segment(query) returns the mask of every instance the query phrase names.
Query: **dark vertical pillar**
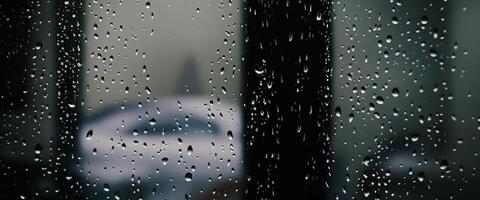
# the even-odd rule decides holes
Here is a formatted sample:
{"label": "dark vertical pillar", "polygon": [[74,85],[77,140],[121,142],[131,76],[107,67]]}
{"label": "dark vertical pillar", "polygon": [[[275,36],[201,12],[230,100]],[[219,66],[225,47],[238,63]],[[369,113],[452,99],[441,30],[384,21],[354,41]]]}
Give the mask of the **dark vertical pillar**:
{"label": "dark vertical pillar", "polygon": [[57,143],[58,167],[56,172],[58,175],[55,180],[59,185],[59,199],[76,199],[80,198],[82,187],[81,181],[75,178],[74,166],[78,161],[75,152],[76,147],[75,138],[80,136],[76,135],[79,119],[79,108],[81,105],[80,86],[79,84],[81,72],[81,67],[83,66],[81,50],[82,45],[85,40],[85,37],[82,32],[82,26],[84,17],[83,10],[84,6],[82,1],[58,1],[56,9],[56,21],[57,69],[56,77],[57,83],[57,114],[58,118],[57,125]]}
{"label": "dark vertical pillar", "polygon": [[[0,1],[0,14],[1,18],[0,23],[0,66],[2,70],[0,74],[0,181],[0,199],[17,199],[22,195],[27,196],[25,193],[33,191],[32,187],[36,174],[30,174],[38,168],[39,162],[33,163],[33,149],[30,154],[23,145],[13,146],[14,141],[26,138],[32,138],[19,127],[29,126],[22,122],[25,118],[20,114],[25,113],[29,114],[26,108],[30,103],[30,96],[24,93],[27,88],[27,72],[31,71],[29,67],[30,45],[30,28],[33,21],[26,16],[31,15],[32,6],[26,1],[12,0]],[[27,157],[25,154],[30,156],[32,159],[22,159]],[[22,116],[21,119],[12,116]]]}
{"label": "dark vertical pillar", "polygon": [[330,121],[329,105],[331,96],[329,87],[331,78],[330,53],[330,2],[320,0],[304,0],[288,1],[261,0],[247,2],[245,7],[247,16],[246,31],[246,66],[245,109],[247,161],[249,173],[246,194],[249,199],[276,199],[296,197],[300,199],[317,199],[323,197],[327,191]]}

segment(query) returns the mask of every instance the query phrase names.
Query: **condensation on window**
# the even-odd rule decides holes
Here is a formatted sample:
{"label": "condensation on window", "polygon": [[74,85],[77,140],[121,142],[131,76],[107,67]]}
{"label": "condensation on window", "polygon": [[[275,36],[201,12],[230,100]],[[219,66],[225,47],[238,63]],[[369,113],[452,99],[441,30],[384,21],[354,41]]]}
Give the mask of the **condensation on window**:
{"label": "condensation on window", "polygon": [[0,79],[0,199],[345,199],[479,199],[475,190],[480,181],[477,177],[480,124],[480,111],[475,104],[480,101],[477,83],[480,29],[476,21],[480,4],[472,0],[388,1],[320,0],[255,1],[251,0],[189,0],[171,1],[135,0],[23,1],[5,0],[0,3],[0,64],[3,68]]}

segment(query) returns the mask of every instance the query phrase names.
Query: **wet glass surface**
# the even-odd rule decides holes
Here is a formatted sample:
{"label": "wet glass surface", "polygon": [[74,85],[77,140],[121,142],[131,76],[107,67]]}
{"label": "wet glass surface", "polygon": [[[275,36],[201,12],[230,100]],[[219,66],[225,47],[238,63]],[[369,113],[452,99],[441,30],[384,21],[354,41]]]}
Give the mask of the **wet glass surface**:
{"label": "wet glass surface", "polygon": [[480,112],[476,105],[480,100],[478,74],[480,29],[477,25],[480,2],[466,0],[389,1],[317,0],[286,1],[212,0],[151,1],[145,0],[20,1],[7,0],[0,2],[0,64],[3,68],[0,77],[0,199],[292,199],[479,199],[476,189],[478,184]]}

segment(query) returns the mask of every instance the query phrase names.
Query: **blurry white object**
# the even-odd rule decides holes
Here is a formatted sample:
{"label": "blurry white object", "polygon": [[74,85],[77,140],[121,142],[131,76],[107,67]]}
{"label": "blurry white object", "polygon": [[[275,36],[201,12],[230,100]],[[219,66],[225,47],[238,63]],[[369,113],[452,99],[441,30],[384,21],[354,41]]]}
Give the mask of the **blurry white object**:
{"label": "blurry white object", "polygon": [[187,193],[197,198],[201,193],[210,192],[220,185],[232,185],[239,188],[243,171],[242,167],[243,139],[241,116],[233,105],[210,104],[208,99],[193,97],[181,97],[159,99],[154,102],[127,106],[123,108],[117,107],[111,111],[93,116],[81,125],[79,141],[81,160],[82,175],[90,181],[96,181],[98,187],[105,187],[105,195],[110,195],[132,184],[136,184],[147,189],[142,196],[146,198],[155,193],[151,198],[170,199],[183,199]]}

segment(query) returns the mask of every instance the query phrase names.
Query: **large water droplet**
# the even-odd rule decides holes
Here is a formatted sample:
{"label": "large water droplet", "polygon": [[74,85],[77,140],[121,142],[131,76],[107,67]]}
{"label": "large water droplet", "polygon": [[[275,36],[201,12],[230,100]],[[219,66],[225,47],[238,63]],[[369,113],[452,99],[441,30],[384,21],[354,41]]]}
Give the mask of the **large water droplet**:
{"label": "large water droplet", "polygon": [[36,153],[37,155],[42,153],[43,147],[41,144],[37,144],[35,147],[34,151],[35,155]]}
{"label": "large water droplet", "polygon": [[423,182],[425,178],[425,173],[423,172],[419,172],[417,176],[417,179],[421,182]]}
{"label": "large water droplet", "polygon": [[334,111],[336,116],[339,117],[341,117],[341,109],[338,105],[335,109],[335,111]]}
{"label": "large water droplet", "polygon": [[376,99],[376,103],[379,104],[384,104],[384,100],[383,97],[379,96],[377,96]]}
{"label": "large water droplet", "polygon": [[168,158],[167,157],[163,157],[161,160],[161,161],[164,166],[167,165],[168,161]]}
{"label": "large water droplet", "polygon": [[394,97],[398,97],[399,95],[399,89],[397,88],[393,88],[392,91],[392,96]]}
{"label": "large water droplet", "polygon": [[192,173],[188,172],[185,174],[185,180],[188,182],[192,181],[193,176]]}
{"label": "large water droplet", "polygon": [[393,18],[392,16],[392,24],[396,24],[395,25],[399,23],[399,21],[398,17],[394,16]]}
{"label": "large water droplet", "polygon": [[92,139],[93,135],[93,130],[89,130],[86,135],[86,139],[88,140]]}
{"label": "large water droplet", "polygon": [[448,166],[448,161],[446,160],[442,160],[440,163],[440,169],[442,170],[446,170]]}
{"label": "large water droplet", "polygon": [[151,126],[155,125],[157,121],[156,120],[155,118],[151,118],[149,121],[149,123]]}
{"label": "large water droplet", "polygon": [[35,49],[38,50],[42,49],[43,45],[43,43],[41,42],[37,42],[35,45]]}
{"label": "large water droplet", "polygon": [[139,134],[138,130],[136,129],[135,128],[132,132],[133,135],[136,136]]}
{"label": "large water droplet", "polygon": [[227,130],[227,136],[229,140],[232,140],[233,138],[233,133],[230,129],[228,132]]}
{"label": "large water droplet", "polygon": [[426,16],[422,16],[421,19],[421,24],[425,25],[426,24],[428,23],[428,17]]}
{"label": "large water droplet", "polygon": [[190,155],[191,155],[193,151],[193,148],[190,144],[187,148],[187,154]]}

